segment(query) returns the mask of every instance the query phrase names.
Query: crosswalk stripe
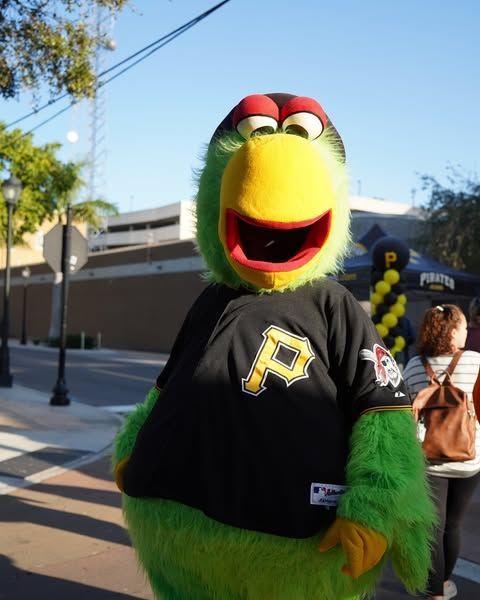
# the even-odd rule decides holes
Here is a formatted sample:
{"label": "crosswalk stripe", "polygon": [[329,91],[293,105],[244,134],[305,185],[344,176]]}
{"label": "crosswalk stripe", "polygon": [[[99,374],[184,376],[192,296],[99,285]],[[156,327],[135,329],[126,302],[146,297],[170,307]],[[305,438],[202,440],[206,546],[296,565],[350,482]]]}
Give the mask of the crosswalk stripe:
{"label": "crosswalk stripe", "polygon": [[144,381],[150,383],[152,387],[155,381],[150,377],[148,378],[130,374],[122,373],[118,371],[114,371],[105,369],[99,369],[95,368],[90,371],[103,374],[113,375],[117,377],[123,377],[128,379]]}
{"label": "crosswalk stripe", "polygon": [[0,496],[11,493],[18,489],[26,488],[50,478],[80,467],[95,461],[111,453],[111,445],[109,445],[97,452],[89,452],[82,456],[62,465],[56,466],[56,465],[39,472],[29,475],[21,479],[5,475],[0,477]]}
{"label": "crosswalk stripe", "polygon": [[138,405],[136,404],[133,404],[129,405],[114,405],[102,406],[102,409],[113,413],[120,414],[128,414],[134,411]]}
{"label": "crosswalk stripe", "polygon": [[0,446],[0,462],[16,457],[28,452],[33,452],[44,448],[46,444],[42,442],[31,440],[24,436],[17,434],[13,434],[6,432],[2,432]]}
{"label": "crosswalk stripe", "polygon": [[480,565],[474,562],[465,559],[459,558],[454,569],[453,573],[458,576],[476,583],[480,583]]}

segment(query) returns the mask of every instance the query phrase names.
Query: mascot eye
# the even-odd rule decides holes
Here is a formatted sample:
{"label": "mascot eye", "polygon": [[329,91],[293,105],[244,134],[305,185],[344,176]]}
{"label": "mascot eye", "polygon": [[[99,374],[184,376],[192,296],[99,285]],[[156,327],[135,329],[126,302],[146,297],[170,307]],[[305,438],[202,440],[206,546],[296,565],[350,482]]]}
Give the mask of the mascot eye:
{"label": "mascot eye", "polygon": [[324,128],[321,119],[315,114],[308,112],[299,112],[290,115],[283,121],[282,126],[283,131],[286,133],[300,136],[306,139],[313,140],[318,138],[322,133]]}
{"label": "mascot eye", "polygon": [[277,121],[272,117],[261,115],[251,115],[239,121],[236,127],[237,131],[243,138],[247,140],[258,135],[267,135],[275,133],[278,127]]}

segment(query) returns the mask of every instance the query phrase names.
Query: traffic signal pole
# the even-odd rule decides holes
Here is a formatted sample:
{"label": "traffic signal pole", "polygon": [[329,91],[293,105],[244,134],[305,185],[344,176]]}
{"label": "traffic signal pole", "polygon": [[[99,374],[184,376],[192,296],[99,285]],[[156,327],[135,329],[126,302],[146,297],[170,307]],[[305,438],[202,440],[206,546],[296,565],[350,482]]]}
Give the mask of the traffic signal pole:
{"label": "traffic signal pole", "polygon": [[63,406],[70,404],[70,400],[68,396],[68,389],[66,385],[65,374],[67,327],[68,290],[70,270],[71,236],[72,207],[68,204],[66,225],[63,225],[62,238],[62,248],[61,263],[62,277],[61,300],[61,324],[59,350],[58,374],[57,381],[53,389],[53,395],[50,400],[50,405]]}

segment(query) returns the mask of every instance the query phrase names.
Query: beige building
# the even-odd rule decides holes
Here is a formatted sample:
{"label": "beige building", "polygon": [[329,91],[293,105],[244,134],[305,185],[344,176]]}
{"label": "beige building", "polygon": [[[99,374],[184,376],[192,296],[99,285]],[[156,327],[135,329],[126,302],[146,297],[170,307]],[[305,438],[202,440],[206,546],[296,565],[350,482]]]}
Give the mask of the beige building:
{"label": "beige building", "polygon": [[[68,332],[74,334],[84,333],[94,338],[100,334],[103,345],[109,347],[168,352],[188,309],[206,284],[202,276],[205,269],[202,259],[196,252],[193,238],[194,232],[193,203],[177,203],[165,207],[128,213],[111,218],[103,233],[104,240],[99,244],[98,235],[92,234],[89,239],[91,251],[86,265],[70,278]],[[28,281],[27,333],[29,338],[44,341],[48,335],[54,274],[42,257],[43,236],[53,224],[48,225],[29,239],[29,248],[14,249],[11,300],[12,313],[11,332],[13,337],[20,337],[24,281],[21,266],[28,262],[31,266],[31,275]],[[406,204],[390,203],[363,197],[351,197],[354,235],[357,239],[369,229],[372,220],[379,222],[390,232],[392,228],[384,223],[396,224],[395,234],[405,238],[419,218]]]}
{"label": "beige building", "polygon": [[415,248],[417,239],[419,235],[420,224],[422,219],[422,212],[420,209],[407,204],[389,201],[363,196],[350,196],[349,203],[352,216],[352,233],[354,241],[359,240],[374,224],[378,225],[389,234],[403,239],[409,246]]}
{"label": "beige building", "polygon": [[[152,245],[193,239],[195,235],[195,205],[192,200],[178,202],[155,208],[129,212],[105,218],[103,227],[97,231],[89,231],[85,223],[74,223],[81,233],[88,237],[89,251],[94,252],[145,245]],[[352,226],[354,239],[359,239],[375,221],[391,234],[410,241],[415,234],[420,217],[420,211],[409,205],[362,196],[350,196],[350,208],[352,212]],[[43,224],[36,233],[25,236],[23,245],[13,246],[11,253],[11,267],[40,264],[44,262],[43,253],[43,238],[58,221],[54,220]],[[5,267],[5,245],[0,248],[0,269]]]}
{"label": "beige building", "polygon": [[[11,254],[10,259],[12,268],[28,265],[34,265],[44,263],[43,252],[44,236],[58,223],[56,219],[51,221],[45,221],[34,234],[25,234],[23,245],[16,245],[11,248]],[[0,269],[4,269],[6,261],[6,246],[4,243],[0,248]],[[75,222],[74,224],[85,237],[87,233],[87,227],[85,223],[79,223]]]}
{"label": "beige building", "polygon": [[144,244],[154,244],[171,241],[186,240],[192,239],[195,234],[195,219],[194,215],[195,205],[192,200],[179,202],[156,208],[124,213],[106,218],[103,227],[98,231],[91,231],[89,237],[89,250],[98,251],[123,247],[136,246]]}

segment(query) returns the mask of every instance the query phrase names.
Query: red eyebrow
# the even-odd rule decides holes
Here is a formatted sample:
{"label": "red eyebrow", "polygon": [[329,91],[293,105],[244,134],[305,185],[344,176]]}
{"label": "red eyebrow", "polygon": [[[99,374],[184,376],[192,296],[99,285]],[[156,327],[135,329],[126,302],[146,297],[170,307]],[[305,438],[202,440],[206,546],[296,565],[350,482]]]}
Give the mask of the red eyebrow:
{"label": "red eyebrow", "polygon": [[233,122],[234,128],[244,118],[250,116],[259,115],[271,117],[278,121],[279,117],[279,109],[276,103],[270,98],[264,95],[258,94],[248,96],[241,100],[239,104],[236,107],[233,114]]}
{"label": "red eyebrow", "polygon": [[324,127],[326,127],[328,120],[326,113],[318,102],[312,98],[299,96],[291,99],[282,107],[280,115],[280,122],[282,122],[290,115],[301,112],[306,112],[311,113],[319,117]]}

